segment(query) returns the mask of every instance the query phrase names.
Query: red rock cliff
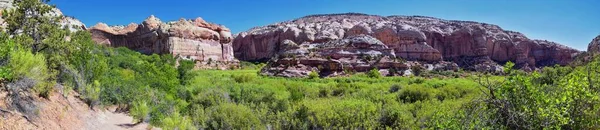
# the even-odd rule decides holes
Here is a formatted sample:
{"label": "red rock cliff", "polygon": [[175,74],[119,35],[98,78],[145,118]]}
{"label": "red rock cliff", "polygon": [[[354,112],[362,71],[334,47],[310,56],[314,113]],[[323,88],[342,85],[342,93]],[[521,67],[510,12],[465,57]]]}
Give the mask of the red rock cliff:
{"label": "red rock cliff", "polygon": [[261,27],[257,27],[241,33],[233,40],[233,48],[235,52],[235,57],[241,60],[252,61],[263,61],[272,57],[279,51],[278,46],[285,40],[290,40],[297,43],[320,43],[362,34],[373,36],[392,49],[398,56],[408,60],[435,62],[444,60],[457,63],[461,66],[470,66],[483,63],[512,61],[523,67],[533,67],[557,64],[565,65],[570,62],[579,51],[553,42],[540,40],[532,40],[520,33],[504,30],[498,26],[490,24],[467,21],[444,20],[436,18],[420,16],[391,16],[387,17],[352,13],[345,14],[314,15]]}
{"label": "red rock cliff", "polygon": [[232,37],[229,29],[221,25],[209,23],[200,18],[193,20],[188,20],[182,19],[178,21],[164,23],[154,16],[150,16],[140,24],[136,24],[132,23],[127,26],[118,26],[110,27],[106,24],[100,23],[88,29],[92,34],[92,39],[99,44],[103,44],[115,47],[125,47],[147,54],[171,54],[175,56],[179,55],[181,58],[202,61],[234,61],[233,50],[231,45]]}

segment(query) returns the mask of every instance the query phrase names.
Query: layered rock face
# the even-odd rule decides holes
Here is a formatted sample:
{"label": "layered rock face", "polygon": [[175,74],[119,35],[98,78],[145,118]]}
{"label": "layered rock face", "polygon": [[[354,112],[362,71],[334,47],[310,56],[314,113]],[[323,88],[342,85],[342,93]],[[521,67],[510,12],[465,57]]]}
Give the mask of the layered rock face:
{"label": "layered rock face", "polygon": [[556,64],[567,65],[579,51],[553,42],[540,40],[532,40],[520,33],[504,30],[498,26],[490,24],[466,21],[456,21],[420,16],[391,16],[385,17],[372,15],[348,13],[346,14],[314,15],[261,27],[257,27],[241,33],[233,40],[233,48],[237,59],[248,61],[263,61],[267,60],[282,50],[278,47],[287,40],[297,43],[324,43],[328,41],[360,35],[369,35],[379,40],[390,49],[394,51],[395,55],[407,60],[434,63],[441,61],[448,61],[456,63],[462,67],[469,69],[475,69],[479,66],[484,65],[488,68],[494,68],[497,64],[509,61],[516,62],[519,67],[530,68]]}
{"label": "layered rock face", "polygon": [[209,62],[213,61],[220,62],[230,62],[235,61],[231,44],[232,36],[229,29],[221,25],[209,23],[200,18],[193,20],[188,20],[182,19],[178,21],[164,23],[159,19],[152,15],[140,24],[136,24],[132,23],[127,26],[116,26],[110,27],[106,24],[100,23],[88,29],[92,34],[92,39],[99,44],[103,44],[114,47],[125,47],[147,54],[170,54],[185,59]]}
{"label": "layered rock face", "polygon": [[600,53],[600,35],[598,36],[592,40],[590,44],[588,46],[588,52],[595,53]]}
{"label": "layered rock face", "polygon": [[307,75],[313,71],[322,73],[319,75],[338,75],[343,74],[349,71],[363,72],[368,71],[374,68],[378,68],[384,70],[390,69],[405,70],[409,67],[404,62],[397,59],[393,49],[390,48],[377,39],[367,35],[357,35],[343,39],[333,40],[323,43],[307,43],[299,44],[289,40],[285,40],[276,47],[280,50],[267,66],[261,72],[265,75],[291,77],[302,77]]}

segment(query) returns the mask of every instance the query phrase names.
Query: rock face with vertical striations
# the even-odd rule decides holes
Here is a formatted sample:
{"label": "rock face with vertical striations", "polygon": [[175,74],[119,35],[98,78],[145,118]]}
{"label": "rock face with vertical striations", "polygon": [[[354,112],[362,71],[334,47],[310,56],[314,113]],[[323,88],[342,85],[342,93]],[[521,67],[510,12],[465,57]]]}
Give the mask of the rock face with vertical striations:
{"label": "rock face with vertical striations", "polygon": [[133,23],[126,26],[110,26],[100,23],[88,29],[92,34],[92,39],[99,44],[102,44],[114,47],[126,47],[145,54],[170,54],[185,59],[208,62],[231,62],[235,61],[231,44],[232,40],[232,36],[229,29],[221,25],[209,23],[200,18],[192,20],[181,19],[178,21],[164,23],[159,19],[154,16],[150,16],[140,24]]}
{"label": "rock face with vertical striations", "polygon": [[588,48],[588,52],[593,53],[600,53],[600,35],[599,35],[590,42]]}
{"label": "rock face with vertical striations", "polygon": [[239,33],[232,43],[236,58],[246,61],[266,61],[281,51],[280,47],[287,39],[296,43],[325,43],[329,41],[341,39],[359,35],[368,35],[377,39],[390,49],[394,51],[395,55],[409,61],[417,61],[433,63],[444,61],[453,62],[464,68],[473,70],[482,65],[492,68],[500,63],[509,61],[516,62],[519,67],[530,69],[542,66],[557,64],[565,65],[573,60],[573,58],[579,51],[553,42],[541,40],[531,40],[521,33],[505,30],[496,25],[467,21],[446,20],[422,16],[382,16],[351,13],[342,14],[312,15],[293,20],[260,27],[256,27],[244,32]]}

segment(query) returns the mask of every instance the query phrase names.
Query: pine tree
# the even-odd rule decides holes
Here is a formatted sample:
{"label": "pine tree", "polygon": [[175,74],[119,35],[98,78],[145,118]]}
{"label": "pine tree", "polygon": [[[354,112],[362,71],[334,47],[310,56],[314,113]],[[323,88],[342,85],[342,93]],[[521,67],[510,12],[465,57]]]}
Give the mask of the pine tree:
{"label": "pine tree", "polygon": [[20,43],[27,47],[31,47],[33,53],[37,53],[45,50],[51,47],[58,47],[55,40],[45,40],[47,39],[51,39],[52,35],[57,35],[58,30],[60,30],[60,25],[59,23],[60,17],[53,14],[54,6],[48,5],[49,0],[15,0],[12,5],[16,8],[5,10],[3,13],[2,17],[8,25],[7,26],[6,31],[11,35],[16,36],[20,39]]}

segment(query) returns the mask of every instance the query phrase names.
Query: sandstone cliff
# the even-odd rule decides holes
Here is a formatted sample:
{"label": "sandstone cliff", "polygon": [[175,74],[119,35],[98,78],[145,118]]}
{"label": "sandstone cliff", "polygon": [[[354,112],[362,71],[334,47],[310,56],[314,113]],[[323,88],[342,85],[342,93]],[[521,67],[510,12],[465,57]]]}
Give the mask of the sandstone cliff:
{"label": "sandstone cliff", "polygon": [[180,58],[199,61],[211,61],[228,62],[235,61],[231,44],[232,38],[230,30],[224,26],[215,24],[209,23],[200,18],[193,20],[182,19],[178,21],[164,23],[159,19],[154,16],[150,16],[140,24],[136,24],[132,23],[127,26],[116,26],[110,27],[104,23],[100,23],[88,29],[92,34],[93,40],[100,44],[104,44],[114,47],[125,47],[147,54],[171,54],[174,56],[180,56]]}
{"label": "sandstone cliff", "polygon": [[276,55],[281,50],[280,46],[288,40],[298,43],[321,43],[363,34],[373,36],[394,51],[395,55],[404,59],[414,61],[423,61],[433,63],[441,61],[449,61],[454,62],[465,68],[475,69],[476,65],[484,63],[503,63],[509,61],[516,62],[519,67],[530,68],[548,65],[559,64],[563,65],[568,64],[579,51],[553,42],[541,40],[531,40],[521,33],[504,30],[498,26],[490,24],[467,21],[444,20],[436,18],[420,16],[383,16],[349,13],[344,14],[312,15],[293,20],[255,28],[239,33],[232,43],[236,58],[247,61],[265,61]]}
{"label": "sandstone cliff", "polygon": [[593,53],[600,53],[600,35],[598,36],[591,41],[588,47],[588,52]]}
{"label": "sandstone cliff", "polygon": [[362,72],[370,70],[373,66],[377,66],[381,69],[399,68],[403,70],[407,68],[406,64],[395,60],[396,56],[393,50],[384,45],[382,42],[370,36],[362,35],[358,35],[343,39],[334,40],[321,44],[311,44],[307,43],[303,44],[298,44],[290,40],[284,40],[280,47],[280,51],[277,58],[273,58],[271,62],[261,71],[264,74],[273,76],[296,77],[302,77],[307,75],[313,71],[323,73],[319,75],[334,75],[343,74],[347,70]]}

